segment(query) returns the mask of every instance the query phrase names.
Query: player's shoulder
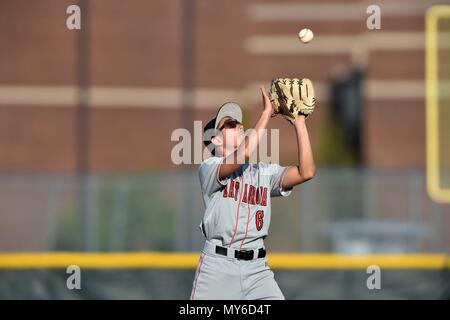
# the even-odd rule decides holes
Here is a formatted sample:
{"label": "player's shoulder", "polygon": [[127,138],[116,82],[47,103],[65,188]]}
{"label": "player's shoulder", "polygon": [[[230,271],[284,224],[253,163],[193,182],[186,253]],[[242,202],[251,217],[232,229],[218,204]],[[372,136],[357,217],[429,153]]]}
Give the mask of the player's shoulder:
{"label": "player's shoulder", "polygon": [[221,157],[213,156],[203,160],[200,165],[206,164],[217,163],[221,161],[222,161],[223,157]]}
{"label": "player's shoulder", "polygon": [[265,162],[259,162],[253,165],[253,166],[259,169],[263,169],[268,167],[272,164]]}
{"label": "player's shoulder", "polygon": [[279,167],[279,164],[273,163],[262,162],[258,162],[258,163],[254,165],[254,169],[255,168],[261,172],[261,173],[270,175],[275,173]]}
{"label": "player's shoulder", "polygon": [[220,163],[223,159],[224,158],[220,157],[212,156],[202,161],[200,165],[199,170],[200,170],[205,167],[216,164]]}

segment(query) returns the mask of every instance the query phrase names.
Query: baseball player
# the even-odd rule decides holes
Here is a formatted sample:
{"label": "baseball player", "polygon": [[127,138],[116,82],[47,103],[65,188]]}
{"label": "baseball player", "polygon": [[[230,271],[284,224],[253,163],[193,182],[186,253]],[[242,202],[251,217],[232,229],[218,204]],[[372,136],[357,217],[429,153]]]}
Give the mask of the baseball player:
{"label": "baseball player", "polygon": [[[238,104],[231,102],[223,104],[217,114],[204,128],[205,133],[212,130],[211,138],[205,138],[205,144],[214,155],[201,163],[199,170],[200,185],[206,209],[200,227],[202,233],[206,239],[194,278],[190,299],[249,299],[285,299],[267,263],[264,240],[268,234],[271,217],[271,197],[288,196],[294,186],[309,180],[315,176],[315,166],[305,119],[314,107],[314,100],[305,101],[306,85],[299,80],[281,79],[280,83],[272,82],[271,99],[262,85],[260,89],[262,94],[264,108],[252,132],[246,136],[242,123],[242,113]],[[270,118],[277,113],[281,114],[293,124],[297,136],[298,158],[298,165],[288,167],[260,162],[256,164],[249,163],[249,158],[256,149]],[[298,92],[298,96],[282,97],[283,91],[288,94]],[[292,110],[283,115],[283,110],[286,106]],[[308,82],[310,95],[313,94],[312,84]],[[296,84],[297,88],[291,89]]]}

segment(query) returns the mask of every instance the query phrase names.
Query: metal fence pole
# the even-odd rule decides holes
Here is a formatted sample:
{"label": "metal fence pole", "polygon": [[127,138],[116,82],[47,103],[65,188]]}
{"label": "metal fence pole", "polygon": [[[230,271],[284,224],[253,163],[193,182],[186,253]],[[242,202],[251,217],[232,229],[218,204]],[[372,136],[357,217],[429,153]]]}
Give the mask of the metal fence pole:
{"label": "metal fence pole", "polygon": [[84,249],[89,251],[89,238],[92,238],[92,235],[87,233],[91,231],[88,213],[88,180],[90,164],[89,162],[90,154],[90,128],[89,97],[90,75],[90,41],[89,0],[79,0],[81,12],[81,17],[82,25],[81,30],[78,30],[77,47],[78,48],[77,59],[78,104],[76,110],[76,171],[78,183],[77,196],[79,207],[79,214],[83,217],[84,241]]}
{"label": "metal fence pole", "polygon": [[[196,40],[195,26],[196,12],[196,0],[183,0],[182,5],[181,37],[182,41],[181,72],[181,79],[183,91],[182,102],[181,122],[182,128],[186,128],[193,133],[193,118],[192,111],[195,101],[194,88],[195,90],[196,66],[195,54]],[[181,182],[183,187],[181,191],[182,210],[178,213],[182,215],[181,219],[185,223],[186,237],[183,243],[185,248],[178,248],[184,250],[188,249],[193,250],[193,236],[189,230],[193,223],[193,210],[194,210],[192,186],[190,186],[189,165],[184,165],[185,169],[182,176],[183,178]],[[192,154],[192,144],[191,146],[191,156]]]}

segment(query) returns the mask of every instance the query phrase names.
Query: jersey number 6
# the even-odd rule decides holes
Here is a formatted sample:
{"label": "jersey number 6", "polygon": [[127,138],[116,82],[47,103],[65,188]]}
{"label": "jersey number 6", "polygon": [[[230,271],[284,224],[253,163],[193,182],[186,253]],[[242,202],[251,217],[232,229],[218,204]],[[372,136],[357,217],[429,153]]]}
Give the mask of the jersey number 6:
{"label": "jersey number 6", "polygon": [[263,218],[264,218],[264,214],[263,210],[259,210],[256,212],[255,219],[256,228],[259,232],[262,228],[264,223]]}

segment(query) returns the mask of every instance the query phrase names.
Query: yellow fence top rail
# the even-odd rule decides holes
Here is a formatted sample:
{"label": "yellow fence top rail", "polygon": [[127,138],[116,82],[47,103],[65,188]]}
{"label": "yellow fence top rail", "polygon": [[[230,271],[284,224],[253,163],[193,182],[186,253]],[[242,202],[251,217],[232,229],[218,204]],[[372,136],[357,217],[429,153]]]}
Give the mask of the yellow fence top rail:
{"label": "yellow fence top rail", "polygon": [[[192,269],[196,267],[199,259],[199,253],[164,253],[160,252],[118,253],[96,253],[74,252],[57,252],[53,253],[0,253],[0,269],[27,269],[66,268],[70,265],[75,265],[87,269],[133,269],[137,268],[148,269]],[[360,255],[326,254],[273,253],[268,255],[269,266],[275,269],[365,269],[371,265],[376,265],[381,268],[394,269],[437,269],[450,268],[450,257],[443,254],[382,254]]]}

